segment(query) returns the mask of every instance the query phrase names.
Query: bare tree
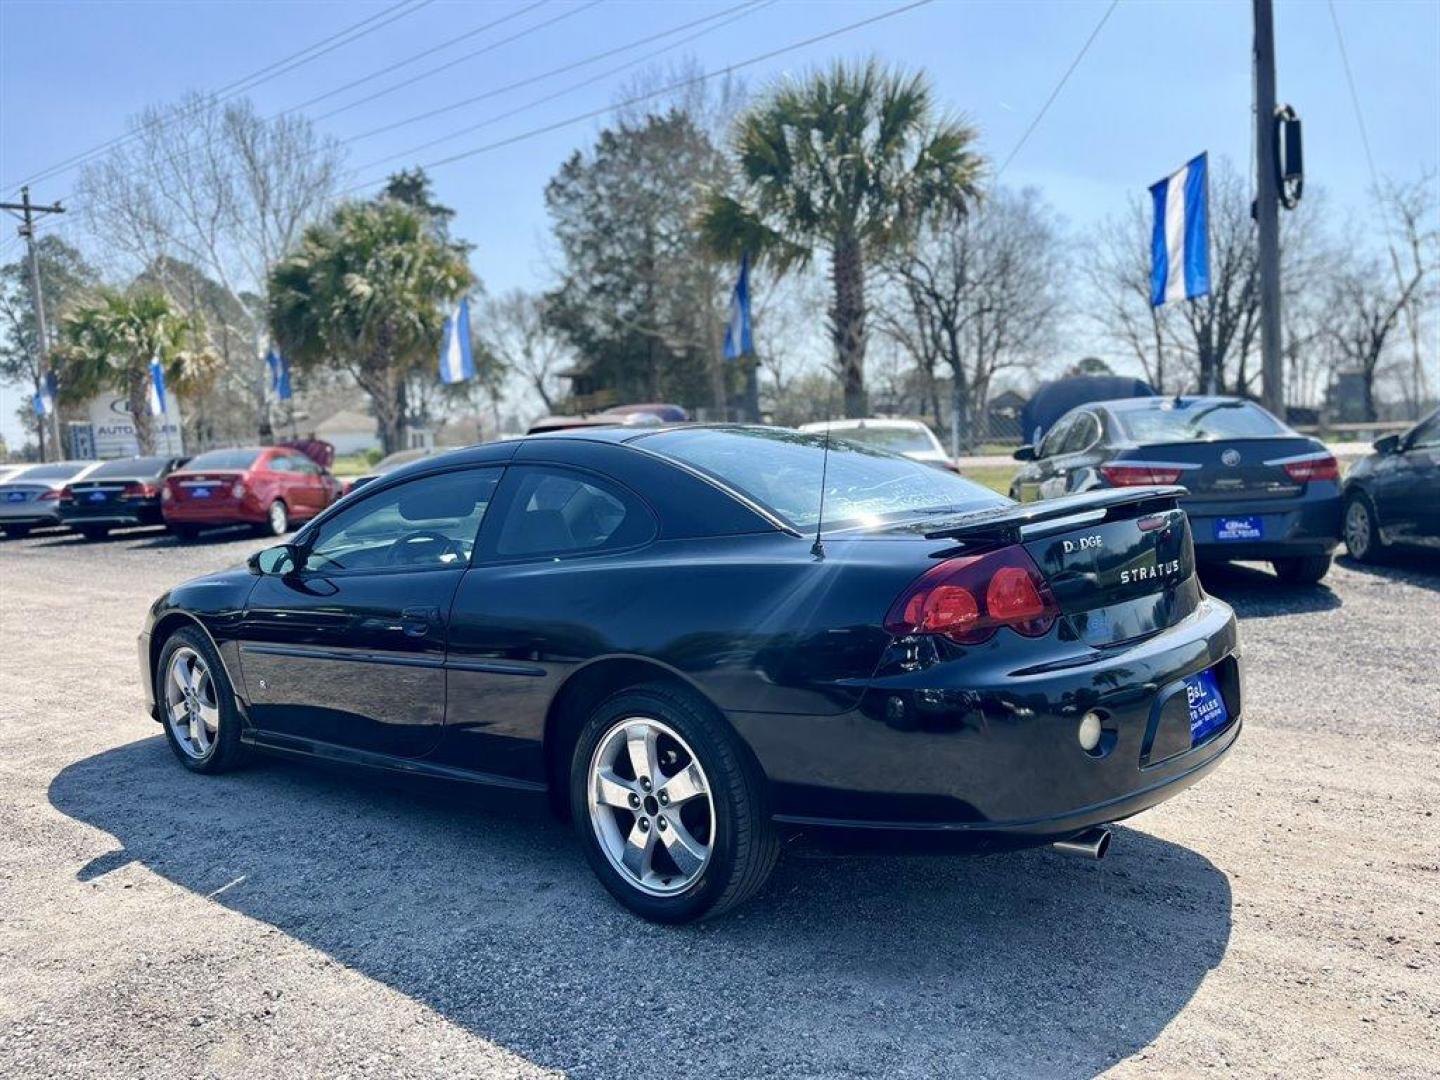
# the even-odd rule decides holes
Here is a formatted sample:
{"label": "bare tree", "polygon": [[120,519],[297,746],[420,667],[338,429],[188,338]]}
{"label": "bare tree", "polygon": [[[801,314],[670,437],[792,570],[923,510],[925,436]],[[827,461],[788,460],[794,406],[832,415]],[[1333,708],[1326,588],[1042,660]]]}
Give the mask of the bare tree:
{"label": "bare tree", "polygon": [[972,447],[984,438],[983,416],[993,378],[1003,369],[1035,365],[1050,342],[1060,316],[1064,254],[1057,221],[1036,190],[1015,191],[998,190],[958,225],[928,227],[910,249],[891,262],[888,274],[907,300],[903,313],[886,313],[881,320],[881,329],[899,343],[925,371],[947,366],[951,380],[952,448]]}
{"label": "bare tree", "polygon": [[150,107],[131,121],[129,137],[83,171],[76,193],[92,230],[129,259],[132,273],[149,272],[181,304],[194,292],[185,281],[170,278],[167,268],[189,265],[217,284],[226,299],[222,309],[203,312],[220,339],[216,351],[234,353],[226,336],[250,343],[227,375],[248,385],[262,438],[270,435],[265,376],[259,360],[264,350],[266,330],[263,296],[266,278],[276,262],[296,245],[305,226],[318,218],[336,191],[342,154],[338,142],[318,134],[307,119],[297,116],[260,117],[247,99],[223,103],[203,94],[190,94],[174,105]]}
{"label": "bare tree", "polygon": [[501,366],[525,384],[526,391],[538,396],[546,412],[552,413],[560,391],[556,382],[559,371],[566,362],[573,360],[574,354],[566,341],[547,324],[545,317],[547,302],[545,297],[516,289],[486,303],[480,335]]}
{"label": "bare tree", "polygon": [[1080,268],[1093,299],[1084,309],[1107,341],[1138,361],[1150,385],[1163,393],[1177,377],[1169,309],[1151,305],[1149,212],[1146,201],[1138,197],[1131,199],[1123,215],[1109,219],[1095,229],[1085,245],[1088,253]]}

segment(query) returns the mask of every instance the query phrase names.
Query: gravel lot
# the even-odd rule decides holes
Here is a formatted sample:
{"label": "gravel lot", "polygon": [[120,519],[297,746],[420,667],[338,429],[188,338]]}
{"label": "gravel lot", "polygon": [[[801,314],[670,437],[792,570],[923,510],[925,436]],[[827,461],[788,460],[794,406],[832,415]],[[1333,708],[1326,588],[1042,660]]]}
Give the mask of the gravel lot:
{"label": "gravel lot", "polygon": [[1241,612],[1249,665],[1247,731],[1229,761],[1202,785],[1118,829],[1109,859],[1093,864],[1043,851],[991,858],[839,858],[792,850],[761,897],[732,917],[686,930],[650,927],[621,912],[592,878],[570,833],[530,807],[271,761],[213,780],[182,771],[141,707],[133,645],[147,603],[170,582],[238,561],[261,541],[233,536],[183,548],[158,533],[132,532],[93,546],[59,534],[0,545],[0,1076],[440,1076],[963,1076],[1212,1075],[1435,1077],[1440,1057],[1440,569],[1418,558],[1380,571],[1339,564],[1324,587],[1288,591],[1262,570],[1236,567],[1206,581]]}

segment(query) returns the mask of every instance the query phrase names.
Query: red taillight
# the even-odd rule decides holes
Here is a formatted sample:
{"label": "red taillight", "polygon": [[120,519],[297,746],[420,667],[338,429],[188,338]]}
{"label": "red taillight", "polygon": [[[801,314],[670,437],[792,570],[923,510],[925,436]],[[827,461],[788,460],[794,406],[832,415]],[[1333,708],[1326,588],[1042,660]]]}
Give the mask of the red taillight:
{"label": "red taillight", "polygon": [[1102,465],[1099,471],[1112,486],[1133,486],[1166,485],[1177,483],[1181,475],[1182,469],[1153,465],[1119,463],[1115,464]]}
{"label": "red taillight", "polygon": [[1339,469],[1337,460],[1332,456],[1327,455],[1322,457],[1286,463],[1283,467],[1290,479],[1297,483],[1305,483],[1310,481],[1339,480]]}
{"label": "red taillight", "polygon": [[62,490],[67,497],[66,501],[73,501],[73,493],[67,489],[49,490],[42,493],[37,497],[36,501],[41,502],[58,501],[62,499]]}
{"label": "red taillight", "polygon": [[981,555],[957,557],[932,567],[895,601],[885,619],[885,629],[893,635],[938,634],[964,644],[977,644],[989,639],[1002,625],[1028,637],[1048,633],[1059,613],[1052,594],[1030,556],[1018,545]]}
{"label": "red taillight", "polygon": [[120,494],[125,498],[152,498],[158,493],[158,489],[153,485],[142,483],[127,483]]}

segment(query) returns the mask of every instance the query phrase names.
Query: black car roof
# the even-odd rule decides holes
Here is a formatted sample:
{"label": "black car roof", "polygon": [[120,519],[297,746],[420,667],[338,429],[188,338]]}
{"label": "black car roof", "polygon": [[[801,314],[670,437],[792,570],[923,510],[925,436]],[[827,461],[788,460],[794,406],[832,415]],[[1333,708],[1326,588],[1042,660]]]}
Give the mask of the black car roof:
{"label": "black car roof", "polygon": [[1111,412],[1150,411],[1177,407],[1186,408],[1228,403],[1247,404],[1256,404],[1245,399],[1231,396],[1217,395],[1182,395],[1178,397],[1172,396],[1141,397],[1088,403],[1086,407],[1103,408]]}

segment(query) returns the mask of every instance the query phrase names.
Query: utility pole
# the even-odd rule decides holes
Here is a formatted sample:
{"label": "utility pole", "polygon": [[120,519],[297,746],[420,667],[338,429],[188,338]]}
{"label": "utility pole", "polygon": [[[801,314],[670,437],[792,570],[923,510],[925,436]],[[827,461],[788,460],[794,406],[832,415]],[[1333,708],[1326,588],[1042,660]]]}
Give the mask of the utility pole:
{"label": "utility pole", "polygon": [[1255,154],[1257,174],[1255,216],[1258,228],[1258,270],[1260,290],[1263,406],[1283,421],[1285,413],[1284,376],[1281,335],[1281,305],[1279,251],[1279,201],[1275,138],[1276,86],[1272,0],[1252,0],[1254,22]]}
{"label": "utility pole", "polygon": [[[28,186],[21,188],[21,203],[0,203],[0,208],[9,211],[23,221],[18,233],[25,239],[27,246],[31,290],[36,332],[37,364],[41,386],[45,388],[50,370],[48,362],[48,338],[38,257],[36,249],[34,223],[37,215],[66,212],[58,202],[50,206],[36,206],[31,203]],[[46,421],[49,431],[49,450],[53,460],[60,460],[63,455],[59,433],[58,407],[53,403]]]}

